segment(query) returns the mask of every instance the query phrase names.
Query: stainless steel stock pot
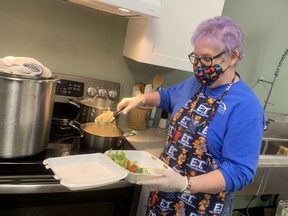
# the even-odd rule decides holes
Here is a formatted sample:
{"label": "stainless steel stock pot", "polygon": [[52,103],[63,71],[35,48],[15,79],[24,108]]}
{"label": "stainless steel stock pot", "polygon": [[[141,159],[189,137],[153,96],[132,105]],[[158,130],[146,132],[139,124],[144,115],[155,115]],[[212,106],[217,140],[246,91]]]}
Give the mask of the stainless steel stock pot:
{"label": "stainless steel stock pot", "polygon": [[32,77],[17,75],[11,75],[6,73],[0,72],[0,97],[1,101],[0,110],[0,158],[15,158],[29,156],[37,154],[43,151],[47,148],[48,144],[53,108],[57,77],[48,78]]}

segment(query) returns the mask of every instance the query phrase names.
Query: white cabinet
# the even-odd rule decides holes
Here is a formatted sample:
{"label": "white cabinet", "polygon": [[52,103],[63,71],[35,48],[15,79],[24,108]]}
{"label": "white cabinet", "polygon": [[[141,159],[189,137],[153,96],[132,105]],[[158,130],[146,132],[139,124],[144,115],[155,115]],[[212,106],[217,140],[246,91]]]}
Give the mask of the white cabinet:
{"label": "white cabinet", "polygon": [[176,69],[187,71],[192,71],[192,67],[188,59],[188,54],[193,50],[190,41],[195,29],[200,22],[208,18],[211,18],[222,14],[225,0],[182,0],[178,1],[174,0],[162,0],[160,18],[136,19],[130,19],[128,23],[124,47],[123,54],[125,56],[140,62]]}

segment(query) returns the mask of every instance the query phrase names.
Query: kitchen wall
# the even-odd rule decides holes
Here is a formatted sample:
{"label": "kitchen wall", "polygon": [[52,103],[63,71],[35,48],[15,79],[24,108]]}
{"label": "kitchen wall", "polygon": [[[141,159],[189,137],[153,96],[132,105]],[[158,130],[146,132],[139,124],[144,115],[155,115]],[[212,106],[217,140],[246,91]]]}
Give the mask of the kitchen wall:
{"label": "kitchen wall", "polygon": [[[121,86],[121,98],[130,96],[132,87],[137,82],[151,83],[155,74],[160,73],[165,76],[164,87],[179,82],[192,74],[188,72],[139,63],[127,58],[122,55],[127,23],[127,19],[82,7],[78,7],[56,0],[1,0],[0,7],[0,26],[1,30],[0,39],[0,58],[8,55],[33,57],[55,72],[78,75],[119,82]],[[240,25],[246,35],[245,48],[245,58],[239,66],[238,71],[242,77],[254,90],[263,104],[272,85],[265,83],[259,84],[257,81],[260,76],[269,81],[273,81],[275,71],[284,50],[288,45],[288,31],[287,24],[283,21],[288,19],[286,11],[288,4],[286,0],[271,1],[267,0],[244,0],[240,1],[226,0],[223,14],[231,17]],[[266,110],[281,113],[288,113],[288,106],[283,92],[287,92],[286,83],[288,76],[286,61],[284,63],[269,100],[275,105],[268,105]]]}
{"label": "kitchen wall", "polygon": [[128,19],[90,9],[69,4],[56,0],[27,0],[23,1],[15,0],[1,0],[0,7],[0,27],[2,30],[0,36],[1,45],[0,48],[0,58],[8,55],[21,56],[28,56],[33,57],[41,62],[54,72],[85,76],[90,77],[118,82],[122,83],[121,92],[121,97],[130,96],[132,91],[132,86],[137,82],[152,82],[153,78],[156,73],[164,73],[169,76],[173,70],[155,66],[140,64],[126,58],[122,54]]}
{"label": "kitchen wall", "polygon": [[[239,66],[239,72],[244,80],[251,86],[258,96],[263,104],[266,99],[270,89],[271,85],[267,83],[259,84],[257,81],[259,77],[264,77],[264,79],[271,82],[274,78],[274,74],[284,51],[288,46],[288,24],[284,21],[288,19],[287,7],[288,9],[288,0],[282,0],[273,1],[267,0],[243,0],[239,1],[233,0],[226,0],[224,7],[223,14],[232,18],[240,25],[244,32],[246,37],[245,44],[245,57],[243,61]],[[283,62],[269,101],[274,105],[268,104],[266,110],[269,111],[288,114],[288,106],[286,93],[288,89],[287,85],[288,75],[288,59]]]}
{"label": "kitchen wall", "polygon": [[0,38],[1,44],[0,55],[3,56],[9,55],[34,57],[48,67],[54,72],[85,76],[125,83],[132,86],[133,79],[123,56],[121,55],[127,22],[127,20],[114,16],[80,7],[76,7],[56,0],[27,0],[23,1],[15,0],[2,0],[0,4],[0,23],[1,33]]}

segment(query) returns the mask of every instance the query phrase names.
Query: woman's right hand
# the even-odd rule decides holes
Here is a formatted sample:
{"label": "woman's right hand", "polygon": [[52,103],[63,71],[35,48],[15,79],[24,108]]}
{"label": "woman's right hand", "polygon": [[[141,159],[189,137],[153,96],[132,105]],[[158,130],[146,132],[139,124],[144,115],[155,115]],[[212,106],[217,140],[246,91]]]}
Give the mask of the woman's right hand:
{"label": "woman's right hand", "polygon": [[137,95],[139,96],[128,98],[124,98],[119,102],[117,106],[117,110],[121,110],[124,106],[125,108],[119,113],[123,114],[126,114],[131,110],[140,106],[143,106],[145,103],[145,97],[142,95]]}

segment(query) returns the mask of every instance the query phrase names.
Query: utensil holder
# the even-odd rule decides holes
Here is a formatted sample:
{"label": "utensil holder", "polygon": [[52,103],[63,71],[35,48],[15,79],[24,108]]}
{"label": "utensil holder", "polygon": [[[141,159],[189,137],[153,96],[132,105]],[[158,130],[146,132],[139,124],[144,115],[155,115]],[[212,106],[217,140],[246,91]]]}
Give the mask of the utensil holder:
{"label": "utensil holder", "polygon": [[152,108],[153,107],[139,107],[130,111],[128,115],[128,125],[127,123],[128,128],[139,130],[144,130],[147,128]]}

